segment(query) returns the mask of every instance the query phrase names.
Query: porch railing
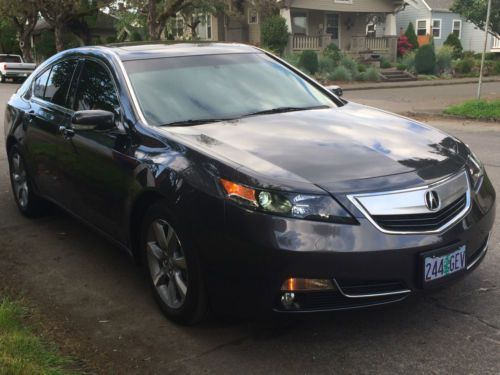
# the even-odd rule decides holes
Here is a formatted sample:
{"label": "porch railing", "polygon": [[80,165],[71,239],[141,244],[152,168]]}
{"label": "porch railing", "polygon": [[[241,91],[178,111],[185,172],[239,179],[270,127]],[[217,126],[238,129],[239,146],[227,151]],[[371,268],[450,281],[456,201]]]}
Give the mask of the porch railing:
{"label": "porch railing", "polygon": [[363,51],[386,52],[391,49],[391,40],[395,37],[377,37],[355,36],[351,36],[351,50],[356,52]]}
{"label": "porch railing", "polygon": [[321,48],[321,37],[317,36],[311,36],[294,34],[292,37],[292,49],[295,50],[320,50]]}
{"label": "porch railing", "polygon": [[496,36],[498,37],[494,37],[493,42],[493,44],[492,49],[495,50],[499,50],[500,52],[500,37]]}

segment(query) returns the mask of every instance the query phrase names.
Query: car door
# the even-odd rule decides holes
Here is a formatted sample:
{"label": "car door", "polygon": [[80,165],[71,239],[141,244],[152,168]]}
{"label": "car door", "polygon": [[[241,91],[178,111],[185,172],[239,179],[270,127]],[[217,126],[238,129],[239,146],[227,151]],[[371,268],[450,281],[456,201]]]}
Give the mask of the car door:
{"label": "car door", "polygon": [[68,108],[67,101],[73,75],[78,63],[77,59],[65,59],[48,68],[35,78],[30,101],[30,107],[24,119],[25,123],[26,135],[25,143],[27,151],[27,156],[33,177],[40,194],[53,200],[66,208],[68,204],[64,190],[64,175],[60,165],[67,157],[66,142],[60,128],[66,126],[70,123],[72,111]]}
{"label": "car door", "polygon": [[135,167],[133,154],[130,150],[130,140],[129,135],[123,126],[122,115],[117,87],[109,69],[101,60],[87,59],[83,63],[75,93],[73,111],[92,110],[103,110],[112,112],[115,117],[115,127],[107,130],[87,130],[73,126],[74,133],[68,141],[68,149],[72,155],[71,167],[66,172],[69,176],[72,198],[72,210],[88,222],[114,237],[119,239],[124,235],[125,209],[125,204],[133,179],[133,171]]}

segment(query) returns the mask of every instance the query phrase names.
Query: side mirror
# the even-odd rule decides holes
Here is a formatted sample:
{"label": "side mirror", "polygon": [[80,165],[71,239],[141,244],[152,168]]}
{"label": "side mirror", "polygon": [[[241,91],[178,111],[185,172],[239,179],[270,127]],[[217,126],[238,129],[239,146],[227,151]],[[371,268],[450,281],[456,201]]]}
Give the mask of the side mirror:
{"label": "side mirror", "polygon": [[114,116],[112,112],[101,110],[83,110],[75,112],[72,118],[72,128],[75,130],[81,130],[85,131],[94,130],[107,130],[111,129],[115,127]]}
{"label": "side mirror", "polygon": [[328,89],[334,94],[339,97],[343,96],[343,91],[341,87],[337,86],[329,86]]}

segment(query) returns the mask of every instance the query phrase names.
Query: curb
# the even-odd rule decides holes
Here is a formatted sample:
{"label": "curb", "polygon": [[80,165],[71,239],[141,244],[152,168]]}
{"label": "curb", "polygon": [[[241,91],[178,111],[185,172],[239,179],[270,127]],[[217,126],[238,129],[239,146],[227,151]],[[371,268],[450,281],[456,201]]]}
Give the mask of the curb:
{"label": "curb", "polygon": [[[445,81],[441,81],[437,80],[433,81],[409,81],[405,84],[401,83],[383,83],[366,86],[352,87],[346,86],[342,87],[344,92],[353,91],[371,90],[380,89],[409,88],[419,87],[436,86],[460,85],[463,84],[477,84],[479,80],[475,79],[476,80],[471,80],[457,81],[453,80]],[[483,83],[500,82],[500,77],[496,77],[492,78],[483,79]]]}
{"label": "curb", "polygon": [[451,120],[455,120],[477,122],[500,123],[500,119],[491,118],[487,119],[482,119],[460,116],[446,114],[442,112],[407,112],[401,115],[409,117],[428,117],[446,119]]}

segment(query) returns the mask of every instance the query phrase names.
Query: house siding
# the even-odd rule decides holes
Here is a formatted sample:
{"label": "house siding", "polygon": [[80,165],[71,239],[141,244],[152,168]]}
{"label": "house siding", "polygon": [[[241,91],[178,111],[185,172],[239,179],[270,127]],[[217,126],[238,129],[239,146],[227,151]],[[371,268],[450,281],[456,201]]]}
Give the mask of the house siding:
{"label": "house siding", "polygon": [[396,8],[395,1],[391,0],[352,0],[352,4],[347,4],[337,3],[333,0],[292,0],[289,7],[294,8],[309,9],[330,11],[349,12],[394,12],[395,8]]}
{"label": "house siding", "polygon": [[421,0],[416,6],[408,5],[405,10],[398,12],[396,16],[397,31],[399,35],[403,34],[406,30],[411,21],[416,29],[416,20],[424,19],[428,19],[430,23],[431,13]]}

